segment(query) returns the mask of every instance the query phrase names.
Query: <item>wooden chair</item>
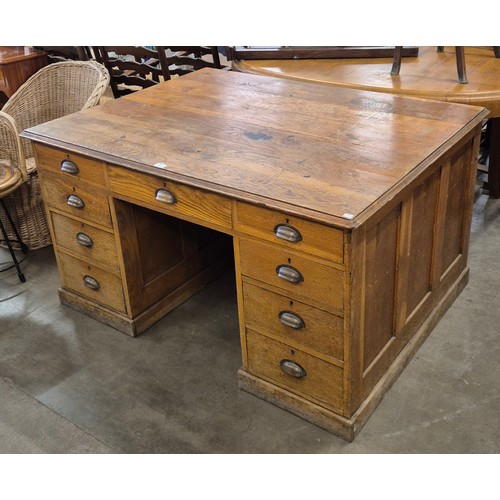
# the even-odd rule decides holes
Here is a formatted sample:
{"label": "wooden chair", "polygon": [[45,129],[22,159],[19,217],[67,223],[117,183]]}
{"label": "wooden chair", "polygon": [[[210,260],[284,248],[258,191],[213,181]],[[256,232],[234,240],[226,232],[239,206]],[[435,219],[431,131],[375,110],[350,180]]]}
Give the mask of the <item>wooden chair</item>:
{"label": "wooden chair", "polygon": [[107,68],[111,78],[111,87],[115,98],[117,98],[156,84],[162,81],[169,79],[168,64],[164,51],[153,48],[142,46],[96,46],[92,47],[96,60],[103,64]]}
{"label": "wooden chair", "polygon": [[91,59],[90,47],[86,46],[33,46],[34,49],[42,51],[46,53],[49,61],[49,63],[59,62],[67,60],[80,60],[85,61]]}
{"label": "wooden chair", "polygon": [[165,52],[168,65],[168,79],[175,75],[181,76],[206,67],[210,67],[218,69],[222,69],[219,52],[216,46],[171,46],[169,47],[163,46],[157,48],[159,52]]}
{"label": "wooden chair", "polygon": [[[102,65],[94,61],[66,61],[50,64],[41,69],[29,78],[10,98],[1,111],[0,144],[0,159],[3,163],[4,172],[13,177],[6,169],[10,169],[14,172],[20,172],[23,179],[22,185],[17,187],[15,192],[3,192],[3,200],[6,210],[0,210],[0,221],[6,228],[8,240],[20,240],[31,249],[41,248],[52,244],[45,214],[31,142],[18,136],[22,130],[40,124],[98,104],[109,83],[109,74]],[[13,220],[21,239],[17,235],[10,223],[9,216]],[[13,248],[24,246],[20,243],[14,243]],[[5,241],[2,246],[9,244]]]}
{"label": "wooden chair", "polygon": [[181,76],[205,67],[222,68],[217,47],[205,46],[174,46],[170,47],[162,46],[151,47],[141,46],[92,46],[96,60],[102,63],[108,70],[111,76],[111,87],[115,98],[117,98],[170,79],[175,76]]}

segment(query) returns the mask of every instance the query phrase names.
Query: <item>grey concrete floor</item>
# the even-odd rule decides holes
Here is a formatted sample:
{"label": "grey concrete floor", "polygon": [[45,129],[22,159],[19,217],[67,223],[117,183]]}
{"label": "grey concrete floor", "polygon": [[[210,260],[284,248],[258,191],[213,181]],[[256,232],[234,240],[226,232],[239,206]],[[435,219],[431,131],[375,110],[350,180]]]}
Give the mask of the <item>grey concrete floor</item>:
{"label": "grey concrete floor", "polygon": [[[475,199],[469,262],[471,270],[470,282],[385,397],[352,444],[304,420],[238,389],[236,373],[241,364],[234,279],[231,273],[217,280],[137,338],[131,338],[59,303],[57,292],[59,282],[52,247],[33,251],[22,265],[28,280],[22,285],[13,271],[0,273],[0,453],[88,453],[101,454],[246,453],[369,454],[474,453],[492,454],[500,452],[500,200],[491,200],[478,188]],[[8,252],[0,249],[0,263],[9,262]]]}

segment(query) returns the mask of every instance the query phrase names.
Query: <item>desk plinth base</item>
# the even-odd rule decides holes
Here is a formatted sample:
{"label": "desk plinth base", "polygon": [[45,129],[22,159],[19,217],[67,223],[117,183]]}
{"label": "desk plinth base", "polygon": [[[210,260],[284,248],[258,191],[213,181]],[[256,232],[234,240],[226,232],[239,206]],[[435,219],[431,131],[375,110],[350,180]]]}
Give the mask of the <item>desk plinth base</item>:
{"label": "desk plinth base", "polygon": [[469,267],[462,271],[457,279],[447,291],[433,310],[421,325],[353,415],[347,418],[331,410],[255,376],[241,368],[238,372],[238,378],[239,388],[259,397],[304,419],[350,442],[355,438],[388,391],[437,324],[441,318],[466,286],[469,279]]}
{"label": "desk plinth base", "polygon": [[223,274],[228,269],[228,263],[226,259],[221,259],[205,269],[184,283],[169,294],[159,300],[140,314],[132,319],[124,314],[104,307],[63,288],[58,289],[59,298],[61,303],[81,312],[130,336],[134,337],[142,333],[172,310],[179,306],[196,293],[200,291],[212,281]]}
{"label": "desk plinth base", "polygon": [[239,388],[245,391],[257,396],[310,422],[350,442],[354,439],[355,435],[354,422],[336,413],[277,386],[251,374],[242,369],[238,370],[238,380]]}

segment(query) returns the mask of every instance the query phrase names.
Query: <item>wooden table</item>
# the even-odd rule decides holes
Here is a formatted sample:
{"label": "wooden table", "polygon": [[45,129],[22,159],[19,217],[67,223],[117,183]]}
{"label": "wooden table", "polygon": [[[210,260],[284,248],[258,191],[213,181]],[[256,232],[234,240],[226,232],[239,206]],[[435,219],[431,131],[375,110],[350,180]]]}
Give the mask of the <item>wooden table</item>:
{"label": "wooden table", "polygon": [[206,69],[30,129],[21,134],[35,142],[35,153],[61,280],[60,301],[133,336],[139,334],[214,278],[228,265],[235,265],[242,361],[238,376],[240,387],[321,426],[351,441],[397,376],[468,280],[467,260],[475,171],[482,119],[488,114],[483,108],[331,87],[210,69]]}
{"label": "wooden table", "polygon": [[[8,98],[33,74],[38,70],[48,64],[45,52],[37,51],[29,47],[10,47],[0,46],[0,91]],[[0,98],[1,103],[3,98]]]}
{"label": "wooden table", "polygon": [[392,58],[323,59],[293,60],[245,60],[233,62],[233,69],[245,72],[349,88],[375,91],[451,102],[477,105],[486,107],[490,112],[490,152],[488,182],[489,195],[494,198],[500,198],[500,59],[495,58],[493,50],[469,47],[465,48],[468,84],[460,84],[457,80],[457,71],[454,47],[445,47],[444,52],[438,53],[435,47],[420,47],[418,57],[407,57],[402,59],[400,75],[391,76]]}

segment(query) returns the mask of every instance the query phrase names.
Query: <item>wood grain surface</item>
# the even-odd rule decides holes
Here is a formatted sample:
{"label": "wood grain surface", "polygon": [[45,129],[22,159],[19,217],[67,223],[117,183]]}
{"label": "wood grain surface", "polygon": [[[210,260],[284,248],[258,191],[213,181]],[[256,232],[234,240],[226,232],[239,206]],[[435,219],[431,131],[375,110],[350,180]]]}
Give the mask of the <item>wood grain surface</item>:
{"label": "wood grain surface", "polygon": [[43,142],[145,172],[274,208],[290,207],[302,216],[331,222],[343,220],[346,226],[357,224],[355,218],[410,174],[415,175],[456,140],[455,135],[469,132],[488,113],[480,108],[407,98],[393,95],[337,88],[217,70],[206,69],[25,131],[22,136],[34,139],[43,137]]}

